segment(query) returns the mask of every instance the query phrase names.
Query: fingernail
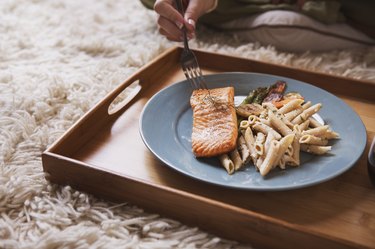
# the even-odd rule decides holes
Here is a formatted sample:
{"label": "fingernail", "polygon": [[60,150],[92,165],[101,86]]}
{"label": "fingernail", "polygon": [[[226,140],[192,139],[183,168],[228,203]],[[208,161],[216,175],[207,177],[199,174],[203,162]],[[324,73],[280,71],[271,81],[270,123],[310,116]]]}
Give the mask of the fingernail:
{"label": "fingernail", "polygon": [[178,28],[181,29],[182,29],[183,25],[181,22],[177,21],[175,22],[177,23],[175,23]]}
{"label": "fingernail", "polygon": [[194,27],[195,29],[195,25],[196,25],[194,20],[190,19],[188,19],[188,23]]}

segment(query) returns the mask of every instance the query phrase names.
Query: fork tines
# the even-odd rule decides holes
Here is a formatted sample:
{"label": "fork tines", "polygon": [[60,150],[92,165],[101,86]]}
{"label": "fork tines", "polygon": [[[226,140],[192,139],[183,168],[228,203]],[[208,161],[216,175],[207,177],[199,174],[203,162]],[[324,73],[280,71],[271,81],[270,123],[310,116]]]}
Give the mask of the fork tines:
{"label": "fork tines", "polygon": [[195,56],[191,50],[187,51],[185,48],[184,50],[181,57],[181,62],[183,71],[187,79],[190,83],[192,85],[193,89],[207,89],[207,84],[206,86],[205,80],[202,74],[202,72],[198,64],[197,60]]}
{"label": "fork tines", "polygon": [[[182,27],[183,39],[184,46],[183,50],[181,54],[180,62],[184,73],[187,79],[191,84],[194,90],[195,89],[207,89],[207,85],[206,84],[200,68],[197,61],[196,57],[192,51],[190,49],[188,43],[186,27]],[[183,5],[181,0],[175,0],[177,7],[179,12],[184,16],[184,12]]]}

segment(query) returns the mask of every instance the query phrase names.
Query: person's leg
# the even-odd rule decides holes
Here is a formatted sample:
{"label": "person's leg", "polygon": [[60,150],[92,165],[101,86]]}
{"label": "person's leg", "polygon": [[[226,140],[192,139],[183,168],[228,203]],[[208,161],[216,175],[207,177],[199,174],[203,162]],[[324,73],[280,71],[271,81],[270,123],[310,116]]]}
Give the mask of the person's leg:
{"label": "person's leg", "polygon": [[342,49],[372,45],[375,45],[375,40],[369,37],[363,33],[344,23],[339,23],[326,25],[302,14],[293,11],[275,10],[239,19],[217,26],[223,31],[230,32],[239,36],[244,40],[251,42],[258,42],[264,45],[271,45],[276,47],[277,49],[294,52],[315,51],[326,51],[336,49]]}

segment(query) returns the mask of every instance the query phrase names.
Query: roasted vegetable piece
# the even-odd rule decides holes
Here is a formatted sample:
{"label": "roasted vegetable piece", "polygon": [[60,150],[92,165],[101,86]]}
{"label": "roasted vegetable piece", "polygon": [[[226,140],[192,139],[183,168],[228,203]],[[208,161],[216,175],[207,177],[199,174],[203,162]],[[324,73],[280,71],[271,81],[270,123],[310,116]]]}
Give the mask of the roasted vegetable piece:
{"label": "roasted vegetable piece", "polygon": [[253,90],[249,93],[249,94],[242,102],[240,105],[244,104],[248,104],[253,102],[254,99],[258,93],[258,88]]}
{"label": "roasted vegetable piece", "polygon": [[253,103],[261,104],[262,103],[264,99],[267,95],[269,91],[269,88],[267,87],[262,87],[258,88],[259,90],[259,91],[256,97],[254,98]]}
{"label": "roasted vegetable piece", "polygon": [[250,103],[252,104],[243,104],[237,107],[236,110],[237,115],[247,118],[251,115],[260,115],[263,110],[264,112],[264,108],[260,105],[255,103]]}
{"label": "roasted vegetable piece", "polygon": [[286,88],[286,82],[280,80],[271,86],[266,97],[263,100],[263,102],[271,102],[280,101],[283,97],[284,92]]}

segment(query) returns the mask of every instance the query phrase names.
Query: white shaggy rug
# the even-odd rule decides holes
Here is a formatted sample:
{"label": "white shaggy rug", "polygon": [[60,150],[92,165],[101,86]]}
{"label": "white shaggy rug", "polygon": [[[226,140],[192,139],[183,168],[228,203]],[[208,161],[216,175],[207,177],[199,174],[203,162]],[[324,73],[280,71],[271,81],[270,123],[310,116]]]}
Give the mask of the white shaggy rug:
{"label": "white shaggy rug", "polygon": [[[137,0],[1,0],[0,9],[0,248],[210,248],[245,248],[246,245],[223,239],[194,227],[189,227],[177,221],[146,212],[130,203],[116,204],[107,202],[68,187],[57,186],[45,181],[41,160],[41,153],[58,138],[80,117],[107,94],[134,72],[162,52],[175,44],[164,39],[156,30],[154,13],[147,10]],[[201,29],[197,39],[191,43],[193,47],[309,69],[361,79],[375,81],[375,48],[368,48],[351,51],[335,51],[317,54],[306,53],[301,55],[279,52],[271,47],[242,43],[239,39]]]}

